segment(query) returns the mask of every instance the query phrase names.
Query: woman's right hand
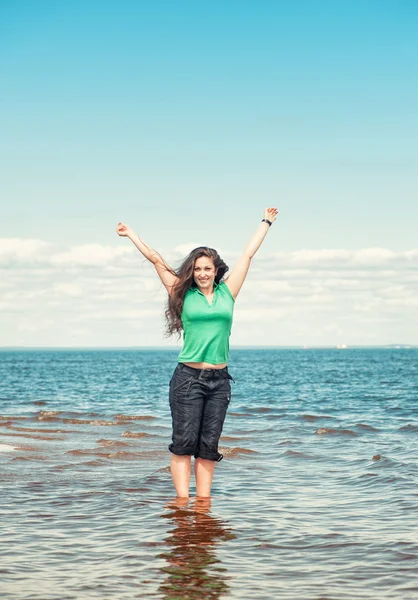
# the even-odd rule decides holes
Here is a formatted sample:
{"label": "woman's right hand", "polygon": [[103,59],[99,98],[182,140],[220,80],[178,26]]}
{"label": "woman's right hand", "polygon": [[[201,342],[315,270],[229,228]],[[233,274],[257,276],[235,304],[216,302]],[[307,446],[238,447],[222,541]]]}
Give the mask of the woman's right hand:
{"label": "woman's right hand", "polygon": [[134,233],[132,229],[128,226],[123,223],[119,222],[117,226],[116,231],[119,236],[123,236],[130,237]]}

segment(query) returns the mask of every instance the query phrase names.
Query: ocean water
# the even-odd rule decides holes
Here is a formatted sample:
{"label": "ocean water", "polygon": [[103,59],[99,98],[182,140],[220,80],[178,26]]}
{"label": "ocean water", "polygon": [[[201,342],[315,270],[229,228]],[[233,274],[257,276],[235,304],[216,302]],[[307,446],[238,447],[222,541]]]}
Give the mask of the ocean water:
{"label": "ocean water", "polygon": [[418,349],[294,349],[238,350],[231,350],[232,397],[219,448],[225,458],[216,465],[210,502],[196,499],[193,476],[190,500],[177,500],[169,471],[171,426],[167,386],[176,364],[178,350],[42,350],[0,352],[0,589],[5,600],[127,599],[152,598],[172,600],[233,599],[334,600],[373,599],[410,600],[418,598]]}

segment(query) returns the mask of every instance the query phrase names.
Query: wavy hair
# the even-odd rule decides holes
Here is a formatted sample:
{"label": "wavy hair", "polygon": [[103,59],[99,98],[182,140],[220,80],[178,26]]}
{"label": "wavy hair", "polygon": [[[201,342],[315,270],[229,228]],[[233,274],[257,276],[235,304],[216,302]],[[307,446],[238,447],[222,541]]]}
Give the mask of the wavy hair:
{"label": "wavy hair", "polygon": [[169,294],[165,312],[166,326],[164,337],[170,337],[177,332],[179,340],[181,336],[182,327],[181,316],[185,295],[187,291],[190,287],[197,287],[194,280],[194,268],[196,259],[205,256],[213,260],[215,270],[218,269],[215,278],[215,282],[219,284],[222,279],[229,268],[221,258],[215,249],[203,246],[191,251],[177,270],[173,270],[166,265],[167,269],[179,278],[172,290],[171,296]]}

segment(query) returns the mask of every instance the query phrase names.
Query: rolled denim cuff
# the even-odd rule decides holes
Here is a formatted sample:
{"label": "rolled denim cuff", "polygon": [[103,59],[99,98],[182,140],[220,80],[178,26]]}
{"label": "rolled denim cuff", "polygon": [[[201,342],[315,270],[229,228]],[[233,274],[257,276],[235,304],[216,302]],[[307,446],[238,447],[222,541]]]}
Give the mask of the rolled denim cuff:
{"label": "rolled denim cuff", "polygon": [[171,443],[168,447],[169,451],[177,455],[194,455],[196,451],[196,446],[192,446],[186,447],[176,446],[172,444]]}
{"label": "rolled denim cuff", "polygon": [[223,454],[219,453],[219,452],[211,454],[199,452],[195,454],[194,455],[195,458],[201,458],[214,461],[219,462],[223,459]]}

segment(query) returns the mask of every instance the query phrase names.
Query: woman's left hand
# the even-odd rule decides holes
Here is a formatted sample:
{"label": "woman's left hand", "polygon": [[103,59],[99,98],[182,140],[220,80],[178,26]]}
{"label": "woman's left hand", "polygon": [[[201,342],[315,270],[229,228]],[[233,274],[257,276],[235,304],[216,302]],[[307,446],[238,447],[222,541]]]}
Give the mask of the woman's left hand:
{"label": "woman's left hand", "polygon": [[270,220],[268,221],[274,222],[278,213],[278,212],[277,208],[266,208],[264,214],[264,218]]}

